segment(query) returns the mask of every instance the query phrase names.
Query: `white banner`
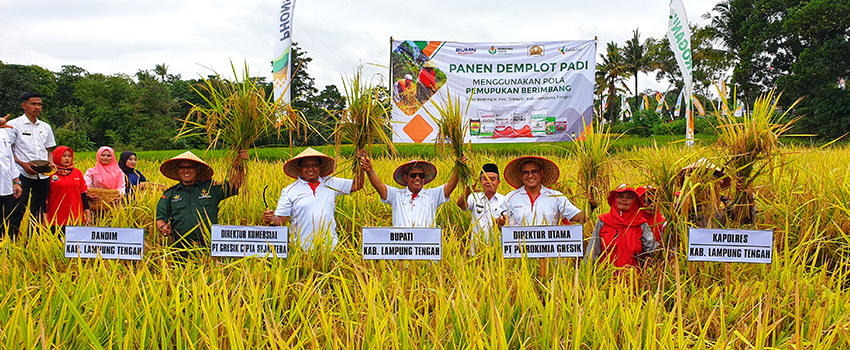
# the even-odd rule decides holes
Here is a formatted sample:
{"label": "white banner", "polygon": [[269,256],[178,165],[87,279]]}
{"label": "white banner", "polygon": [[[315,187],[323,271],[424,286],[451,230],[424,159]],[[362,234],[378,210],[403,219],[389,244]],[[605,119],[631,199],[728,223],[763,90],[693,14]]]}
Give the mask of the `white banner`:
{"label": "white banner", "polygon": [[[690,97],[692,93],[692,73],[693,67],[691,45],[691,35],[687,15],[681,0],[671,0],[667,33],[667,37],[669,41],[670,47],[673,52],[683,77],[685,94]],[[690,107],[690,101],[686,98],[685,107],[687,112],[686,135],[687,145],[693,146],[694,131],[693,114]]]}
{"label": "white banner", "polygon": [[411,143],[434,142],[439,130],[429,114],[440,117],[436,106],[443,106],[451,93],[452,100],[458,98],[463,109],[470,104],[465,119],[467,127],[465,142],[490,143],[569,141],[580,136],[593,116],[593,97],[595,77],[596,40],[514,43],[468,43],[429,41],[393,41],[391,61],[394,142]]}
{"label": "white banner", "polygon": [[583,229],[581,225],[570,225],[566,226],[502,226],[502,245],[504,258],[530,258],[583,257]]}
{"label": "white banner", "polygon": [[292,39],[292,26],[294,18],[294,12],[295,0],[281,0],[280,7],[278,11],[278,21],[274,54],[272,62],[273,67],[272,71],[273,75],[274,95],[275,100],[283,104],[288,104],[290,100],[291,60],[290,50]]}
{"label": "white banner", "polygon": [[144,230],[140,228],[85,227],[66,226],[65,231],[65,258],[95,258],[99,256],[104,259],[137,260],[142,260],[144,253]]}
{"label": "white banner", "polygon": [[284,226],[237,226],[211,225],[211,256],[218,257],[246,257],[250,256],[265,257],[287,258],[289,249],[288,240],[288,227]]}
{"label": "white banner", "polygon": [[773,230],[767,230],[707,229],[689,228],[688,261],[730,262],[743,263],[760,263],[771,264],[773,255]]}
{"label": "white banner", "polygon": [[363,259],[368,260],[441,260],[442,244],[442,230],[438,228],[407,228],[385,227],[363,227],[362,244]]}

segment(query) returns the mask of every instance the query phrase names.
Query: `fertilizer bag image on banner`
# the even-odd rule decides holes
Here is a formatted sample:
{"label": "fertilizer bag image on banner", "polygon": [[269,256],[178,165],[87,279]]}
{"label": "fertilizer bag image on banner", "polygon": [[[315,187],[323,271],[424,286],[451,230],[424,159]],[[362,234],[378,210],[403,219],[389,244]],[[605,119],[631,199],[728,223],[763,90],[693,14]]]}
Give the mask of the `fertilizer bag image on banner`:
{"label": "fertilizer bag image on banner", "polygon": [[492,143],[571,141],[580,136],[592,119],[596,47],[596,40],[511,43],[467,43],[432,41],[405,41],[393,40],[391,56],[393,141],[400,143],[434,143],[438,130],[428,112],[438,116],[437,107],[443,105],[450,95],[458,99],[464,108],[469,104],[465,119],[466,125],[465,142]]}

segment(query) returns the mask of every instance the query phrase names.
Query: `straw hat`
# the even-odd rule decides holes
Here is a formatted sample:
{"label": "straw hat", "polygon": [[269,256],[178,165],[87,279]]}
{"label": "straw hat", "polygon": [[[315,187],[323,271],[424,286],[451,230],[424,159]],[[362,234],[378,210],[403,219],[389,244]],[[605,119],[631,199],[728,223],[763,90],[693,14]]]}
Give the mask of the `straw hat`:
{"label": "straw hat", "polygon": [[692,172],[697,169],[712,170],[714,178],[718,179],[722,178],[720,185],[722,189],[728,188],[731,184],[731,180],[720,167],[712,163],[705,158],[701,158],[693,163],[682,168],[677,175],[677,182],[680,186],[686,177]]}
{"label": "straw hat", "polygon": [[535,161],[540,164],[543,175],[541,179],[541,185],[548,187],[557,182],[560,172],[555,163],[545,158],[536,156],[524,156],[513,160],[505,167],[504,174],[504,178],[509,184],[515,188],[523,187],[520,168],[522,164],[529,160]]}
{"label": "straw hat", "polygon": [[332,174],[335,170],[335,160],[332,158],[312,148],[309,147],[284,164],[284,172],[289,176],[296,179],[300,176],[300,168],[298,162],[301,159],[311,157],[318,157],[322,158],[319,173],[320,178]]}
{"label": "straw hat", "polygon": [[178,170],[178,163],[182,160],[187,160],[195,162],[199,165],[196,181],[205,181],[211,179],[214,173],[213,169],[205,162],[190,151],[187,151],[163,163],[160,167],[160,171],[163,175],[172,180],[181,181]]}
{"label": "straw hat", "polygon": [[607,199],[607,203],[612,207],[616,207],[616,199],[619,193],[627,192],[631,192],[634,196],[634,201],[638,202],[638,207],[644,207],[645,205],[643,197],[647,190],[642,187],[630,187],[626,184],[621,184],[616,188],[612,190],[608,194]]}
{"label": "straw hat", "polygon": [[423,68],[437,68],[437,66],[432,60],[428,60],[423,66]]}
{"label": "straw hat", "polygon": [[425,173],[425,178],[424,184],[428,184],[436,178],[437,172],[436,166],[429,162],[422,160],[412,160],[408,162],[401,165],[394,171],[393,176],[394,180],[401,186],[407,186],[407,183],[403,182],[403,176],[407,174],[409,169],[414,166],[422,167]]}

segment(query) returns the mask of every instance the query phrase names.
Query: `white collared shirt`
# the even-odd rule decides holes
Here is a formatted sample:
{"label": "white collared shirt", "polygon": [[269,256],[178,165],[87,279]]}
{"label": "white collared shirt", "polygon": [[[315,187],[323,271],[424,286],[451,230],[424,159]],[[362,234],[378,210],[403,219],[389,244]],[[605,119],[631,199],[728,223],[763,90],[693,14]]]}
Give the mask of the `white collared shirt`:
{"label": "white collared shirt", "polygon": [[338,237],[335,231],[336,225],[334,216],[335,208],[335,198],[339,195],[347,195],[351,193],[353,180],[327,176],[319,179],[319,184],[314,193],[309,183],[299,177],[295,182],[283,189],[274,215],[290,218],[290,232],[293,244],[300,242],[303,249],[311,249],[314,236],[317,232],[324,235],[333,248],[338,242]]}
{"label": "white collared shirt", "polygon": [[504,209],[502,207],[506,197],[496,192],[491,199],[487,199],[485,192],[473,192],[467,198],[467,210],[471,212],[472,218],[472,240],[477,235],[481,236],[486,239],[488,239],[494,228],[495,219],[499,217]]}
{"label": "white collared shirt", "polygon": [[0,196],[7,196],[13,194],[13,187],[12,180],[18,177],[18,170],[15,164],[11,147],[12,144],[10,136],[11,130],[4,128],[0,130]]}
{"label": "white collared shirt", "polygon": [[[28,162],[36,160],[42,160],[49,161],[50,156],[47,148],[55,147],[56,144],[51,126],[45,122],[37,119],[35,123],[30,122],[26,115],[23,115],[6,123],[14,128],[8,133],[13,144],[12,149],[16,157],[23,162]],[[39,174],[31,175],[25,172],[21,166],[16,164],[18,172],[23,176],[33,179],[47,179],[48,176]]]}
{"label": "white collared shirt", "polygon": [[449,198],[445,196],[444,185],[430,189],[423,189],[414,197],[412,192],[406,187],[402,189],[387,185],[387,199],[381,202],[388,204],[392,207],[393,227],[434,227],[437,207],[442,204],[448,202]]}
{"label": "white collared shirt", "polygon": [[522,186],[506,195],[505,203],[502,209],[507,211],[508,220],[508,224],[512,226],[560,225],[563,218],[570,219],[582,211],[571,203],[567,197],[560,192],[541,186],[539,196],[534,200],[533,204],[524,186]]}

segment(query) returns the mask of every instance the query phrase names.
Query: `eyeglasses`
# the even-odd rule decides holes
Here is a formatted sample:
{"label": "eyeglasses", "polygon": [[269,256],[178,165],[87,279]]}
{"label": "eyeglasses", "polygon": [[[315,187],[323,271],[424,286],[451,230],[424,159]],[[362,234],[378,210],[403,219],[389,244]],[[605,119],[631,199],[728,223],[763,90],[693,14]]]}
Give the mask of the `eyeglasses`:
{"label": "eyeglasses", "polygon": [[425,179],[425,174],[423,173],[412,173],[408,174],[408,177],[412,179],[417,178]]}
{"label": "eyeglasses", "polygon": [[180,170],[185,170],[196,169],[199,167],[197,166],[178,166],[177,168]]}
{"label": "eyeglasses", "polygon": [[303,164],[302,163],[301,168],[312,168],[317,169],[321,167],[321,165],[319,164]]}
{"label": "eyeglasses", "polygon": [[539,169],[534,169],[536,170],[527,171],[523,171],[521,172],[522,176],[528,176],[530,175],[535,176],[539,174]]}

